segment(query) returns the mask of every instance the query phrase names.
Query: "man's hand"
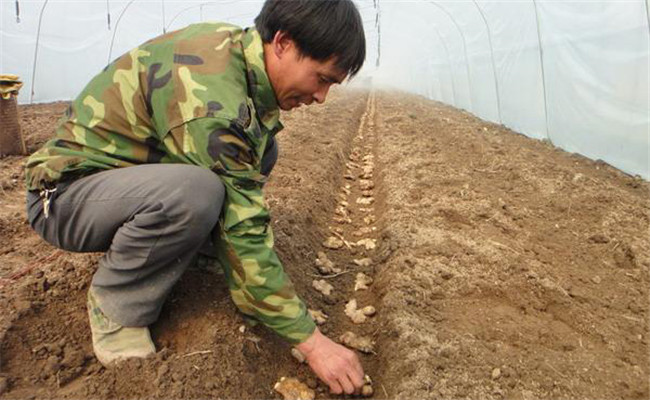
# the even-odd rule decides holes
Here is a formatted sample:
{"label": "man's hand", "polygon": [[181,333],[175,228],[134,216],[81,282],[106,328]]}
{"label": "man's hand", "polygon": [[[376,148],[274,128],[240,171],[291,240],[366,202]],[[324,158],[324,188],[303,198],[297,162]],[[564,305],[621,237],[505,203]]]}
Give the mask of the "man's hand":
{"label": "man's hand", "polygon": [[309,365],[316,375],[328,385],[332,393],[337,394],[344,392],[347,394],[359,393],[363,385],[363,381],[364,373],[357,355],[352,351],[334,342],[322,334],[317,327],[313,334],[304,342],[295,347],[304,355]]}

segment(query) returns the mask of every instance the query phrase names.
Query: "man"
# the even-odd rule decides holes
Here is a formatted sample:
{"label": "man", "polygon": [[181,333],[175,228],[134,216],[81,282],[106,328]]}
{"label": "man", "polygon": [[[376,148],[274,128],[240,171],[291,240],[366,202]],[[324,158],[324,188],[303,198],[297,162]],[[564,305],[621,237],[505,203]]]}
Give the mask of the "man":
{"label": "man", "polygon": [[58,126],[56,136],[30,157],[26,167],[28,220],[34,229],[49,243],[70,251],[104,251],[87,296],[94,352],[103,365],[128,357],[145,357],[155,352],[147,326],[157,319],[166,295],[195,258],[204,239],[214,232],[214,239],[235,305],[245,314],[259,320],[301,351],[316,374],[336,393],[352,393],[362,387],[363,371],[356,354],[325,337],[316,327],[294,289],[274,251],[269,216],[261,192],[277,152],[274,136],[281,128],[278,111],[325,101],[330,86],[358,73],[365,59],[365,40],[360,15],[351,0],[311,1],[268,0],[255,21],[256,29],[245,29],[222,23],[201,23],[155,38],[117,59],[96,76],[75,100]]}

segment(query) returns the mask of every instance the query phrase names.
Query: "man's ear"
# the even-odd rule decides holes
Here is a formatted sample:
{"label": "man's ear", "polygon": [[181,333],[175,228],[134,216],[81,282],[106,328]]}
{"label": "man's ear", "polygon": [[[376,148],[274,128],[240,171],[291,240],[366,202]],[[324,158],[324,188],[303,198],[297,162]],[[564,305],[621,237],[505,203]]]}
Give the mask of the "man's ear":
{"label": "man's ear", "polygon": [[287,33],[283,31],[277,31],[271,43],[274,52],[277,58],[282,58],[287,52],[291,47],[296,46],[293,40]]}

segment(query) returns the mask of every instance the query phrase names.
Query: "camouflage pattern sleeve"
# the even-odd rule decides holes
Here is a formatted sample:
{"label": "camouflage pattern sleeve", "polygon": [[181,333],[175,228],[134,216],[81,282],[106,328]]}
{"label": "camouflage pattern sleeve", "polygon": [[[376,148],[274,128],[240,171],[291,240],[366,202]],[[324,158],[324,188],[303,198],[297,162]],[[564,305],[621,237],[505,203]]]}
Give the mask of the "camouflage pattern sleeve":
{"label": "camouflage pattern sleeve", "polygon": [[296,344],[306,340],[314,331],[315,325],[304,304],[297,296],[293,286],[274,250],[274,242],[269,213],[263,198],[262,186],[267,178],[259,172],[262,153],[270,136],[250,135],[251,131],[260,132],[255,119],[240,118],[235,120],[215,117],[195,119],[171,131],[173,137],[184,136],[190,143],[186,156],[193,158],[196,163],[208,167],[218,174],[226,189],[226,197],[220,222],[219,236],[215,239],[215,246],[218,250],[220,263],[224,268],[232,299],[241,312],[258,320],[291,343]]}

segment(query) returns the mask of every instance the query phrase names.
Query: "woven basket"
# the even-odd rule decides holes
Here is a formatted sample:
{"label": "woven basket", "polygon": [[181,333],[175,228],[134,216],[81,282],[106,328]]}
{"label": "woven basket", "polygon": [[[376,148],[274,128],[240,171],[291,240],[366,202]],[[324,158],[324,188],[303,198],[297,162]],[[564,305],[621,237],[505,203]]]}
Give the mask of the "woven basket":
{"label": "woven basket", "polygon": [[0,157],[3,157],[11,155],[26,155],[26,147],[22,135],[18,117],[18,113],[17,100],[16,96],[12,96],[7,99],[0,98]]}

